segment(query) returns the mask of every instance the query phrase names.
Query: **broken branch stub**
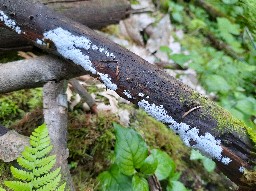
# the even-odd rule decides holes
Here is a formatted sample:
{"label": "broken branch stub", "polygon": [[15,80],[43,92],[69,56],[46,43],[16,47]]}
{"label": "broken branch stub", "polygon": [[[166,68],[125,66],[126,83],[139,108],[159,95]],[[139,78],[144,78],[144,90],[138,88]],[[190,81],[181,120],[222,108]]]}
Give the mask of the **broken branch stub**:
{"label": "broken branch stub", "polygon": [[[105,84],[107,88],[114,90],[121,96],[136,104],[158,120],[164,123],[178,134],[186,145],[197,149],[214,159],[219,167],[231,180],[247,189],[253,188],[253,183],[240,180],[245,169],[251,170],[255,159],[253,155],[255,151],[246,133],[246,128],[244,124],[238,120],[233,118],[229,113],[179,81],[122,47],[99,35],[90,29],[53,12],[41,4],[34,4],[29,1],[17,0],[0,0],[0,20],[6,27],[10,28],[28,39],[37,46],[70,61],[89,73],[93,76],[97,77]],[[183,117],[185,113],[198,106],[198,109],[194,110]]]}

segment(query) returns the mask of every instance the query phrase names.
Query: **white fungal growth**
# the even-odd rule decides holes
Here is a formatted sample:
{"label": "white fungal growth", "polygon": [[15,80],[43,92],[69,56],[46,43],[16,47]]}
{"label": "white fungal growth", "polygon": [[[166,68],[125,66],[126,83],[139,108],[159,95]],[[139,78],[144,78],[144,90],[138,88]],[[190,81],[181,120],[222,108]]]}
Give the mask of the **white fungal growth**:
{"label": "white fungal growth", "polygon": [[22,32],[20,27],[18,26],[17,25],[15,21],[11,19],[2,11],[0,11],[0,21],[2,22],[8,27],[14,30],[15,30],[16,33],[21,34],[21,32]]}
{"label": "white fungal growth", "polygon": [[232,160],[231,159],[227,157],[223,157],[221,160],[222,163],[226,165],[228,165]]}
{"label": "white fungal growth", "polygon": [[44,45],[44,42],[42,40],[38,39],[36,39],[36,43],[40,45]]}
{"label": "white fungal growth", "polygon": [[124,93],[127,97],[128,98],[130,98],[131,100],[132,96],[129,90],[124,90],[123,94]]}
{"label": "white fungal growth", "polygon": [[143,93],[139,93],[138,96],[143,97],[144,97],[144,94]]}
{"label": "white fungal growth", "polygon": [[108,88],[115,91],[117,89],[117,85],[111,82],[111,80],[108,76],[108,74],[104,74],[99,72],[97,74],[99,75],[102,81],[103,81],[107,88]]}
{"label": "white fungal growth", "polygon": [[155,118],[159,121],[163,122],[164,123],[171,123],[175,122],[173,118],[167,114],[166,110],[164,109],[162,105],[158,106],[153,103],[154,104],[149,104],[149,102],[143,99],[144,100],[142,100],[138,102],[138,106],[144,109],[147,113]]}
{"label": "white fungal growth", "polygon": [[244,174],[245,168],[241,166],[239,169],[239,170],[242,174],[243,172]]}
{"label": "white fungal growth", "polygon": [[188,146],[191,147],[195,148],[199,150],[208,156],[222,162],[223,164],[227,165],[232,161],[230,158],[222,156],[222,151],[221,142],[220,140],[216,140],[214,136],[213,136],[209,133],[205,133],[205,135],[199,135],[199,129],[195,127],[191,127],[185,123],[179,123],[175,121],[172,117],[168,115],[166,110],[164,109],[163,105],[158,106],[153,103],[154,104],[150,104],[147,100],[142,100],[138,102],[139,107],[140,107],[145,110],[148,114],[152,116],[158,120],[164,123],[170,124],[169,126],[175,133],[179,134],[184,143]]}
{"label": "white fungal growth", "polygon": [[75,63],[81,66],[86,70],[91,72],[92,74],[96,74],[96,70],[93,67],[88,55],[84,55],[80,49],[78,48],[81,48],[87,50],[90,48],[90,44],[91,44],[90,40],[84,37],[80,37],[73,35],[69,32],[59,27],[53,30],[47,31],[49,32],[44,33],[44,37],[47,39],[51,40],[55,45],[57,49],[57,50],[64,58],[72,60]]}
{"label": "white fungal growth", "polygon": [[98,50],[98,47],[96,45],[92,45],[92,49],[94,50]]}
{"label": "white fungal growth", "polygon": [[[80,65],[81,66],[87,71],[91,72],[93,74],[98,74],[103,82],[106,86],[106,87],[110,89],[115,90],[117,89],[117,85],[111,82],[111,78],[106,74],[101,73],[96,71],[96,70],[93,66],[91,61],[88,55],[84,54],[81,50],[89,50],[90,48],[104,54],[107,56],[115,55],[112,52],[111,55],[108,51],[103,48],[98,48],[98,46],[94,45],[88,38],[81,36],[76,36],[72,34],[68,31],[59,27],[57,28],[49,31],[45,33],[44,34],[44,39],[48,39],[52,41],[56,47],[58,52],[65,58],[71,60],[76,64]],[[41,44],[44,42],[38,39],[37,40],[37,44]]]}

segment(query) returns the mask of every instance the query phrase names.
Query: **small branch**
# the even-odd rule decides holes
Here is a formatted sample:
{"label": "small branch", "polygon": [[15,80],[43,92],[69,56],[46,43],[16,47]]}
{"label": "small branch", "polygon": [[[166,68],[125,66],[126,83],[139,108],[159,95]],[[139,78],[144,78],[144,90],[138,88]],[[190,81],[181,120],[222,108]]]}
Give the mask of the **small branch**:
{"label": "small branch", "polygon": [[69,190],[73,191],[75,190],[69,169],[67,160],[69,153],[67,146],[67,97],[65,93],[66,87],[64,80],[58,83],[51,81],[44,85],[43,92],[43,96],[44,114],[45,122],[49,131],[49,135],[51,139],[51,142],[53,146],[52,154],[56,154],[56,163],[55,167],[61,167],[62,177],[67,183]]}
{"label": "small branch", "polygon": [[81,101],[84,102],[86,102],[90,108],[94,113],[97,113],[97,109],[95,101],[92,97],[86,90],[78,81],[79,80],[77,80],[73,78],[74,79],[69,80],[69,81],[73,87],[75,91],[79,94],[82,99]]}
{"label": "small branch", "polygon": [[46,83],[53,80],[58,81],[64,79],[68,79],[86,74],[89,72],[82,71],[79,67],[70,65],[67,61],[61,60],[54,56],[38,56],[38,57],[30,59],[23,60],[12,62],[5,64],[0,64],[0,93],[5,93],[22,89],[26,89],[30,88],[41,87]]}
{"label": "small branch", "polygon": [[147,180],[149,185],[150,191],[162,191],[162,189],[159,181],[156,176],[157,175],[151,175],[153,176],[149,176]]}

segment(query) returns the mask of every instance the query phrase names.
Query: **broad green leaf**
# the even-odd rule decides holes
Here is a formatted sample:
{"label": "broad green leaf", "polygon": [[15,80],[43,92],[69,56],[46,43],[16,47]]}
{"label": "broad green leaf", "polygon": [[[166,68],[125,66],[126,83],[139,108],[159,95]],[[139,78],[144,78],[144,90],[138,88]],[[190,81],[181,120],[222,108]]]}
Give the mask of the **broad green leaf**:
{"label": "broad green leaf", "polygon": [[256,102],[256,100],[253,98],[249,98],[248,96],[248,98],[241,100],[237,101],[237,103],[235,107],[241,111],[242,112],[250,115],[255,114],[256,114],[255,108]]}
{"label": "broad green leaf", "polygon": [[160,181],[167,178],[169,176],[174,173],[176,167],[174,162],[167,153],[166,153],[162,151],[157,149],[153,149],[152,151],[151,149],[151,153],[158,161],[158,165],[156,170],[155,173],[157,177]]}
{"label": "broad green leaf", "polygon": [[190,160],[201,160],[205,169],[209,172],[211,172],[215,169],[216,165],[215,162],[208,158],[204,156],[197,150],[192,149],[194,150],[191,151]]}
{"label": "broad green leaf", "polygon": [[129,177],[121,173],[117,165],[115,163],[109,170],[101,173],[98,177],[98,179],[100,183],[100,188],[98,188],[102,191],[132,191],[132,182],[131,177]]}
{"label": "broad green leaf", "polygon": [[202,160],[204,168],[209,172],[215,171],[214,170],[216,166],[215,162],[212,160],[206,157],[205,156],[203,160]]}
{"label": "broad green leaf", "polygon": [[170,55],[170,59],[174,60],[173,61],[181,66],[185,66],[183,65],[190,60],[190,56],[189,55],[181,54],[172,54],[174,55]]}
{"label": "broad green leaf", "polygon": [[234,116],[241,120],[244,120],[245,116],[245,114],[234,108],[232,108],[228,110],[232,113],[233,117]]}
{"label": "broad green leaf", "polygon": [[183,19],[182,14],[179,12],[175,12],[177,11],[174,12],[171,14],[174,20],[180,23],[182,23]]}
{"label": "broad green leaf", "polygon": [[170,53],[172,52],[170,48],[167,46],[160,46],[159,50],[163,52]]}
{"label": "broad green leaf", "polygon": [[205,79],[205,83],[207,87],[208,91],[212,91],[215,92],[219,91],[226,92],[230,90],[230,87],[226,80],[221,76],[217,75],[207,75]]}
{"label": "broad green leaf", "polygon": [[171,181],[171,184],[168,184],[167,189],[167,191],[187,191],[186,187],[179,181]]}
{"label": "broad green leaf", "polygon": [[144,162],[143,160],[143,163],[140,169],[140,173],[141,172],[146,175],[150,175],[154,174],[155,171],[158,165],[158,160],[156,158],[155,159],[153,155],[149,155],[145,160]]}
{"label": "broad green leaf", "polygon": [[168,181],[171,182],[171,181],[175,181],[179,180],[181,173],[182,172],[175,172],[171,177],[170,175]]}
{"label": "broad green leaf", "polygon": [[223,3],[228,4],[234,4],[238,2],[238,0],[222,0]]}
{"label": "broad green leaf", "polygon": [[142,138],[135,130],[127,128],[123,128],[122,126],[115,124],[114,125],[116,136],[116,141],[115,150],[116,158],[116,162],[119,167],[121,172],[126,175],[131,175],[135,173],[136,169],[140,168],[143,163],[143,161],[147,158],[148,154],[148,150],[147,146],[145,142]]}
{"label": "broad green leaf", "polygon": [[132,183],[133,191],[149,191],[149,187],[148,183],[146,179],[135,174],[132,179]]}
{"label": "broad green leaf", "polygon": [[205,157],[197,150],[192,149],[191,152],[190,156],[190,160],[197,160],[202,159]]}
{"label": "broad green leaf", "polygon": [[240,34],[240,30],[239,25],[231,23],[227,18],[219,18],[221,17],[217,18],[217,22],[219,30],[223,33],[230,33],[235,35],[239,35]]}

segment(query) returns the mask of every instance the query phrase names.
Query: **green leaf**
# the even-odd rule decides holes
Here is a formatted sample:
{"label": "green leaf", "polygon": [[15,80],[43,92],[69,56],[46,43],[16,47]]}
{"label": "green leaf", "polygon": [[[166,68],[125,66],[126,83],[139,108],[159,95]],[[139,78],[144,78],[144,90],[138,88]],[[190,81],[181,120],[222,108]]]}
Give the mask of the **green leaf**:
{"label": "green leaf", "polygon": [[116,135],[116,141],[115,150],[116,158],[116,162],[119,167],[121,172],[126,175],[131,175],[135,173],[136,172],[136,168],[140,168],[142,166],[143,162],[147,157],[148,153],[148,149],[146,144],[144,140],[142,138],[135,130],[127,128],[123,128],[123,127],[117,124],[114,124],[115,131]]}
{"label": "green leaf", "polygon": [[202,159],[205,157],[197,150],[192,149],[191,152],[190,156],[190,160],[197,160]]}
{"label": "green leaf", "polygon": [[207,75],[205,78],[205,82],[204,82],[207,87],[208,91],[212,91],[215,92],[219,91],[226,92],[230,90],[230,87],[226,80],[221,76],[217,75]]}
{"label": "green leaf", "polygon": [[155,171],[158,165],[158,162],[156,158],[155,159],[153,155],[149,155],[145,160],[144,162],[143,160],[143,163],[140,169],[140,173],[141,172],[146,175],[150,175],[154,174]]}
{"label": "green leaf", "polygon": [[181,13],[179,12],[173,12],[171,15],[174,20],[180,23],[182,23],[183,19],[183,17]]}
{"label": "green leaf", "polygon": [[0,186],[0,191],[7,191],[1,187]]}
{"label": "green leaf", "polygon": [[166,153],[162,151],[157,149],[153,149],[152,151],[151,149],[151,153],[158,161],[158,165],[156,170],[155,173],[157,177],[160,181],[166,179],[166,178],[174,173],[176,167],[174,162],[167,153]]}
{"label": "green leaf", "polygon": [[102,173],[98,176],[98,179],[100,183],[100,190],[103,191],[124,191],[132,191],[132,182],[131,177],[129,177],[121,173],[117,165],[115,163],[109,170]]}
{"label": "green leaf", "polygon": [[140,177],[136,174],[135,174],[132,179],[132,183],[133,191],[149,191],[149,187],[148,183],[146,179],[142,177]]}
{"label": "green leaf", "polygon": [[227,18],[219,18],[221,17],[217,18],[217,22],[219,31],[224,34],[225,33],[230,33],[235,35],[239,35],[240,34],[240,30],[239,25],[231,23]]}
{"label": "green leaf", "polygon": [[256,115],[256,100],[254,98],[248,97],[245,99],[237,101],[236,108],[244,113],[251,115],[254,115],[252,114]]}
{"label": "green leaf", "polygon": [[204,168],[209,172],[213,172],[216,166],[215,162],[213,160],[206,157],[205,156],[203,160],[202,160]]}
{"label": "green leaf", "polygon": [[179,180],[180,176],[181,176],[181,172],[176,172],[171,176],[169,176],[169,183],[171,181],[175,181]]}
{"label": "green leaf", "polygon": [[183,65],[190,60],[190,56],[189,55],[179,54],[172,54],[174,55],[170,55],[170,59],[174,60],[173,61],[181,66],[185,66]]}
{"label": "green leaf", "polygon": [[31,183],[25,183],[18,181],[5,181],[4,183],[6,186],[14,191],[32,191],[32,188]]}
{"label": "green leaf", "polygon": [[169,184],[168,183],[167,190],[168,191],[187,191],[186,187],[179,181],[171,181],[171,185]]}
{"label": "green leaf", "polygon": [[223,3],[228,4],[234,4],[238,2],[238,0],[222,0]]}
{"label": "green leaf", "polygon": [[172,52],[170,48],[167,46],[160,46],[159,50],[163,52],[170,53]]}

